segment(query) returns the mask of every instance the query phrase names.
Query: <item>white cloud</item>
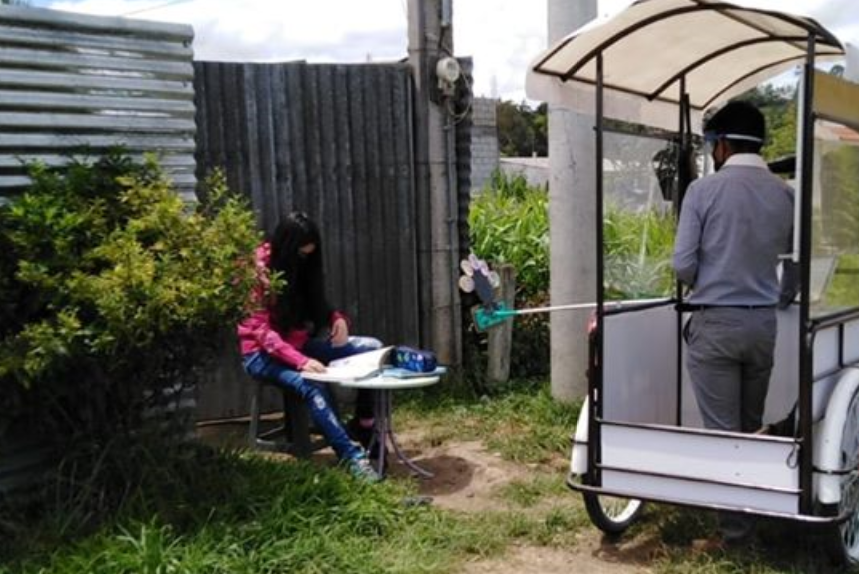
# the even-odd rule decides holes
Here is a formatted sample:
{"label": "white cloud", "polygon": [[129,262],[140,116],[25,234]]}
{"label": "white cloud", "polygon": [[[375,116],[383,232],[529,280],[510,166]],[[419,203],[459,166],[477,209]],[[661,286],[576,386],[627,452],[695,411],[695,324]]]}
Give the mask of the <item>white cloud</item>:
{"label": "white cloud", "polygon": [[[407,55],[407,0],[171,0],[131,0],[32,0],[35,5],[88,13],[118,15],[186,23],[195,26],[195,54],[198,59],[229,61],[273,61],[350,62],[399,60]],[[524,98],[524,76],[528,65],[546,46],[547,15],[545,0],[452,0],[454,5],[454,46],[456,55],[472,56],[474,60],[474,92],[479,95],[496,95],[517,101]],[[859,46],[859,2],[855,0],[791,0],[790,10],[807,12],[844,39]],[[740,4],[768,9],[786,9],[786,0],[734,0]],[[630,4],[631,0],[599,0],[599,15],[611,14]]]}
{"label": "white cloud", "polygon": [[195,53],[200,59],[229,61],[248,60],[260,61],[305,59],[311,61],[364,61],[368,55],[377,60],[398,59],[405,56],[407,47],[406,26],[407,20],[403,0],[363,0],[359,2],[322,0],[308,2],[296,0],[187,0],[171,5],[165,0],[62,0],[54,2],[46,1],[37,3],[58,9],[95,14],[118,15],[191,24],[195,30]]}

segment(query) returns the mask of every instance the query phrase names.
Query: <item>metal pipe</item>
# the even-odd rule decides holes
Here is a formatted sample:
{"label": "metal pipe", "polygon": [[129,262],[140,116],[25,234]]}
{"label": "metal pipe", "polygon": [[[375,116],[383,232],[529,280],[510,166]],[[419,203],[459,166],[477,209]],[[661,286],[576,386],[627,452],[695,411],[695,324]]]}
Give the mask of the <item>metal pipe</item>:
{"label": "metal pipe", "polygon": [[[458,218],[458,196],[455,159],[456,155],[455,146],[455,127],[451,113],[447,106],[443,106],[446,117],[444,128],[445,134],[445,149],[447,192],[447,246],[450,269],[449,294],[449,299],[451,307],[450,317],[451,329],[454,339],[458,341],[457,333],[460,323],[457,286],[455,280],[459,273],[458,232],[457,226]],[[458,342],[455,347],[459,347]],[[452,101],[448,102],[453,105]]]}
{"label": "metal pipe", "polygon": [[589,440],[592,446],[588,450],[591,455],[589,470],[593,480],[592,485],[601,486],[601,476],[599,469],[601,458],[601,435],[598,421],[603,419],[603,374],[604,354],[603,350],[604,308],[604,279],[603,178],[603,159],[604,89],[604,79],[603,54],[599,52],[596,59],[595,159],[596,175],[595,185],[596,255],[596,325],[595,351],[596,359],[595,380],[591,387],[590,403],[592,411],[589,420]]}
{"label": "metal pipe", "polygon": [[[686,92],[686,75],[679,77],[679,109],[678,128],[680,141],[677,162],[677,174],[676,191],[672,200],[675,217],[679,222],[679,217],[682,200],[684,195],[681,191],[684,168],[682,165],[684,149],[687,142],[684,130],[685,125],[690,131],[692,126],[686,126],[687,115],[684,110],[684,104],[688,106],[689,102]],[[683,344],[682,333],[683,323],[682,313],[678,312],[675,318],[675,334],[677,342],[675,355],[676,377],[676,390],[675,421],[677,426],[682,426],[682,362]],[[675,280],[675,296],[678,301],[682,301],[683,287],[680,281]]]}
{"label": "metal pipe", "polygon": [[801,296],[799,326],[799,426],[802,448],[800,454],[800,513],[811,514],[813,509],[813,464],[812,387],[813,370],[812,341],[809,335],[810,271],[812,228],[812,181],[814,130],[813,94],[815,49],[815,36],[809,33],[801,94],[802,112],[800,128],[801,139],[799,140],[801,153],[798,172],[801,207],[800,252],[801,279],[800,284]]}

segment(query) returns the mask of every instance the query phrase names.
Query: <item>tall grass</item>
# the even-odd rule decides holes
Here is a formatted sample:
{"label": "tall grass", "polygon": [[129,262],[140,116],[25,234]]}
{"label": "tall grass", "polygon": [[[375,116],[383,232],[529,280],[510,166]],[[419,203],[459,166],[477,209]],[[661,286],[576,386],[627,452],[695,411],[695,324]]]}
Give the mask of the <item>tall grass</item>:
{"label": "tall grass", "polygon": [[529,186],[522,176],[508,177],[496,171],[487,187],[471,201],[469,216],[469,225],[472,250],[480,257],[494,264],[508,263],[516,267],[517,289],[524,300],[547,292],[549,277],[549,241],[548,196],[545,188]]}
{"label": "tall grass", "polygon": [[[516,267],[518,295],[524,300],[544,297],[549,287],[549,239],[548,196],[545,188],[529,186],[521,175],[509,178],[497,172],[487,188],[472,200],[469,217],[472,248],[477,255],[494,264],[509,263]],[[606,204],[604,222],[605,289],[609,298],[631,298],[669,295],[674,282],[671,259],[674,242],[675,219],[672,212],[659,210],[633,211],[614,204]]]}
{"label": "tall grass", "polygon": [[606,205],[603,231],[605,266],[605,292],[608,299],[631,299],[671,295],[674,283],[674,277],[671,261],[674,244],[675,228],[675,219],[672,212],[655,210],[635,212],[613,205]]}
{"label": "tall grass", "polygon": [[398,405],[398,419],[413,424],[418,420],[427,433],[430,442],[440,443],[449,440],[482,440],[488,448],[509,460],[522,463],[545,463],[568,454],[570,432],[575,426],[581,403],[569,404],[557,401],[552,398],[549,386],[544,380],[514,380],[506,388],[496,389],[494,397],[481,396],[459,397],[444,394],[437,388],[414,394]]}
{"label": "tall grass", "polygon": [[[138,463],[140,480],[131,487],[116,515],[99,523],[79,521],[76,527],[45,512],[41,521],[32,522],[27,508],[2,508],[0,526],[5,529],[0,548],[0,574],[238,573],[293,572],[381,573],[452,572],[466,560],[497,555],[512,543],[569,546],[575,544],[575,532],[587,523],[575,497],[567,497],[558,479],[537,478],[497,493],[516,507],[509,510],[464,514],[402,503],[415,493],[416,485],[410,481],[390,480],[375,486],[354,481],[343,469],[324,467],[321,463],[276,459],[255,454],[195,447],[166,451],[154,444],[150,452],[136,451],[128,455]],[[429,390],[398,406],[398,421],[427,429],[426,443],[473,437],[508,459],[533,465],[565,458],[569,432],[579,408],[552,401],[547,383],[520,382],[493,399],[440,397]],[[532,511],[525,508],[547,497],[561,497],[569,503]]]}
{"label": "tall grass", "polygon": [[468,555],[488,553],[501,547],[505,533],[432,508],[405,506],[400,501],[413,490],[409,484],[389,483],[369,486],[355,481],[343,471],[295,461],[283,462],[248,454],[196,450],[183,463],[172,459],[162,460],[161,484],[150,484],[135,494],[117,517],[88,534],[67,534],[63,545],[50,521],[29,525],[27,534],[5,549],[0,574],[152,573],[215,572],[231,573],[292,572],[445,572]]}
{"label": "tall grass", "polygon": [[[430,388],[398,404],[398,427],[419,427],[427,444],[469,440],[482,440],[489,451],[520,464],[521,477],[496,488],[493,509],[468,513],[403,503],[417,488],[411,481],[394,479],[379,485],[363,485],[338,468],[238,452],[191,448],[181,453],[133,452],[146,479],[134,488],[117,515],[97,526],[77,531],[58,528],[58,520],[33,521],[30,515],[0,508],[0,574],[24,574],[335,573],[436,573],[461,571],[464,563],[486,559],[493,565],[508,550],[523,546],[551,547],[574,552],[583,528],[590,528],[579,498],[563,485],[569,438],[579,407],[552,402],[547,382],[519,381],[491,400],[474,396],[442,397]],[[642,520],[618,541],[601,539],[599,555],[621,563],[658,572],[764,573],[833,573],[816,547],[817,538],[782,524],[760,524],[765,548],[734,552],[692,552],[692,539],[713,535],[715,516],[699,511],[652,504]],[[576,554],[571,554],[571,571],[575,571]]]}
{"label": "tall grass", "polygon": [[[549,232],[548,195],[545,188],[530,186],[522,176],[508,177],[497,171],[488,186],[472,200],[469,216],[472,250],[495,267],[503,262],[515,266],[517,287],[516,308],[522,308],[549,305]],[[638,212],[607,204],[604,219],[605,289],[607,299],[631,299],[671,295],[674,283],[671,260],[674,238],[674,214],[654,210]],[[547,376],[549,367],[549,315],[531,315],[518,318],[514,326],[511,374],[516,377]]]}

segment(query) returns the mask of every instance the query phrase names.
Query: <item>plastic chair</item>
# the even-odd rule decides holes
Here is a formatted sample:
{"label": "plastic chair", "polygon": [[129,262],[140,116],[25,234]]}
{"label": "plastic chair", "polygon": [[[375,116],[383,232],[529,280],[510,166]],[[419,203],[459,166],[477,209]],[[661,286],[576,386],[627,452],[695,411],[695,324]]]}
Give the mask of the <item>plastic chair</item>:
{"label": "plastic chair", "polygon": [[254,389],[251,396],[249,434],[249,444],[251,448],[269,451],[287,452],[299,458],[307,458],[314,452],[326,446],[325,440],[319,439],[314,441],[311,437],[311,424],[308,410],[301,397],[293,391],[277,387],[274,388],[282,395],[282,411],[283,421],[282,425],[269,430],[261,431],[260,426],[263,387],[267,385],[265,381],[253,380]]}

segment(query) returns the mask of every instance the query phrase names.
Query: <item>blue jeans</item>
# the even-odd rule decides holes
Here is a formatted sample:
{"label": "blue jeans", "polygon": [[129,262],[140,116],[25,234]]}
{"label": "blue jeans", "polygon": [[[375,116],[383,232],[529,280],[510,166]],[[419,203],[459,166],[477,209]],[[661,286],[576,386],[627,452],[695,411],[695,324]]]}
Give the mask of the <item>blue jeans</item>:
{"label": "blue jeans", "polygon": [[[340,460],[345,460],[354,458],[362,453],[362,449],[352,442],[334,410],[330,390],[325,384],[306,380],[300,374],[264,351],[257,351],[243,356],[243,367],[251,377],[289,389],[300,395],[307,405],[312,419]],[[378,348],[382,345],[378,340],[366,337],[350,337],[348,343],[340,347],[333,347],[327,339],[314,339],[308,342],[302,350],[303,353],[324,363],[339,358]]]}
{"label": "blue jeans", "polygon": [[[301,351],[306,355],[316,359],[326,365],[334,360],[381,348],[383,343],[376,338],[361,336],[349,336],[347,344],[337,347],[332,346],[328,340],[324,338],[311,339]],[[368,389],[358,389],[356,395],[354,416],[359,419],[369,419],[373,417],[373,391]]]}

